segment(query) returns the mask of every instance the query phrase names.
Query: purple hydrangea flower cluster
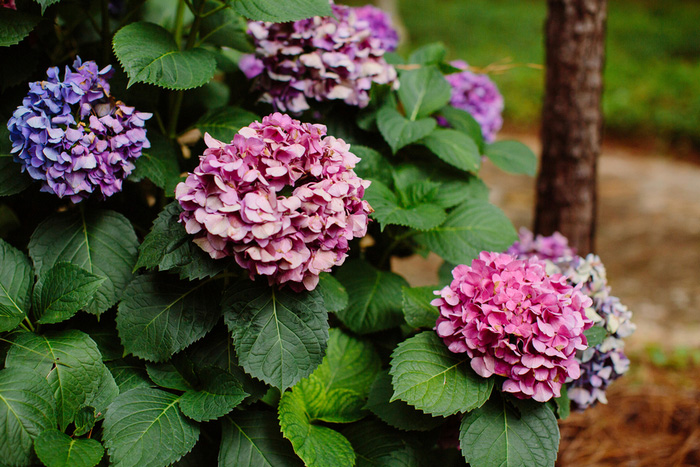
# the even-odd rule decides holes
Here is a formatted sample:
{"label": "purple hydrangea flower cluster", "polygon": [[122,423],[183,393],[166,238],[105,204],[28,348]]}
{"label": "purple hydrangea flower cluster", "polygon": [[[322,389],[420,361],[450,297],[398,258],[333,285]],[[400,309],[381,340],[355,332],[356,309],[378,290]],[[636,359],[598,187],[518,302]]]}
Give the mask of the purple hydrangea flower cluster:
{"label": "purple hydrangea flower cluster", "polygon": [[[445,76],[446,80],[450,83],[452,90],[450,105],[468,112],[480,124],[485,141],[489,143],[494,141],[496,133],[501,129],[503,122],[502,114],[504,106],[504,100],[494,82],[486,74],[477,74],[470,71],[467,63],[460,60],[451,62],[451,65],[463,71],[450,74]],[[444,119],[438,118],[439,123],[444,126],[448,125]]]}
{"label": "purple hydrangea flower cluster", "polygon": [[21,163],[23,171],[27,171],[32,178],[43,181],[42,191],[53,193],[62,198],[67,197],[76,204],[96,191],[103,199],[121,191],[123,179],[134,170],[134,161],[141,155],[142,149],[150,147],[144,124],[153,114],[140,112],[110,97],[108,80],[111,74],[111,65],[100,70],[94,61],[83,62],[77,57],[72,68],[66,67],[63,82],[59,77],[59,70],[56,66],[47,70],[47,80],[29,83],[30,91],[8,122],[15,160]]}
{"label": "purple hydrangea flower cluster", "polygon": [[525,259],[535,255],[540,259],[558,259],[564,257],[573,257],[576,251],[568,246],[568,239],[558,232],[550,236],[535,235],[530,231],[524,227],[519,230],[519,239],[512,246],[507,249],[506,253],[516,256],[521,259]]}
{"label": "purple hydrangea flower cluster", "polygon": [[360,179],[353,170],[359,158],[350,152],[350,146],[342,140],[326,135],[326,126],[318,124],[302,123],[285,114],[275,113],[240,130],[228,145],[205,134],[206,149],[198,166],[176,190],[176,197],[184,210],[180,218],[188,233],[196,235],[194,241],[214,259],[233,256],[239,265],[249,271],[252,280],[257,275],[267,276],[270,284],[287,284],[295,291],[315,289],[320,273],[344,262],[351,239],[365,236],[371,207],[362,198],[370,182]]}
{"label": "purple hydrangea flower cluster", "polygon": [[587,340],[583,333],[593,322],[585,316],[585,308],[590,306],[591,299],[569,284],[562,274],[547,275],[545,263],[537,259],[521,260],[504,253],[483,252],[469,266],[459,265],[452,272],[454,279],[450,285],[435,293],[441,297],[430,302],[439,308],[440,313],[435,330],[452,352],[469,354],[473,371],[483,377],[489,377],[495,374],[506,377],[501,389],[523,399],[531,398],[541,402],[560,396],[561,387],[568,378],[575,379],[580,376],[579,362],[575,358],[576,351],[587,349]]}
{"label": "purple hydrangea flower cluster", "polygon": [[597,255],[590,254],[585,257],[576,256],[568,246],[568,240],[558,233],[548,237],[538,235],[535,239],[528,229],[520,229],[520,241],[509,248],[508,252],[524,260],[533,257],[546,259],[548,274],[563,274],[570,285],[580,288],[582,292],[592,299],[591,307],[586,310],[587,315],[595,325],[604,328],[607,332],[606,338],[597,346],[577,352],[576,359],[580,362],[581,376],[577,379],[568,379],[568,394],[574,410],[583,410],[600,402],[607,403],[605,392],[611,383],[629,370],[629,361],[624,353],[624,339],[634,332],[635,326],[632,322],[632,312],[620,302],[619,298],[612,295],[604,265]]}
{"label": "purple hydrangea flower cluster", "polygon": [[393,45],[387,20],[380,21],[376,12],[369,14],[369,10],[361,10],[339,5],[332,5],[333,16],[313,18],[287,23],[249,22],[249,30],[256,47],[256,55],[243,58],[238,65],[249,78],[256,77],[255,88],[262,91],[261,101],[271,103],[276,110],[299,113],[309,108],[308,98],[318,101],[341,100],[349,105],[363,107],[369,103],[369,91],[373,83],[398,85],[396,70],[383,58],[387,44]]}
{"label": "purple hydrangea flower cluster", "polygon": [[387,52],[391,52],[397,49],[399,41],[399,36],[397,31],[394,27],[390,16],[384,11],[370,4],[354,8],[358,23],[365,20],[369,25],[373,37],[380,40],[380,48]]}

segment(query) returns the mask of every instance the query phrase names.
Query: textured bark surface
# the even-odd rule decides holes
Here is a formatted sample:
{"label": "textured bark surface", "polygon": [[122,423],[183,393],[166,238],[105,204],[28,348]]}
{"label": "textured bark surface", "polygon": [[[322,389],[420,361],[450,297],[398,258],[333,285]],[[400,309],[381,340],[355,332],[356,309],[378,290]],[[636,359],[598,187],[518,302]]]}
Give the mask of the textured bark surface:
{"label": "textured bark surface", "polygon": [[557,230],[569,238],[570,244],[576,248],[579,254],[585,254],[594,250],[596,216],[597,160],[601,147],[603,117],[601,108],[602,74],[604,64],[605,30],[607,11],[607,0],[548,0],[548,15],[546,23],[546,86],[542,120],[542,155],[540,171],[537,182],[537,196],[534,231],[547,236]]}

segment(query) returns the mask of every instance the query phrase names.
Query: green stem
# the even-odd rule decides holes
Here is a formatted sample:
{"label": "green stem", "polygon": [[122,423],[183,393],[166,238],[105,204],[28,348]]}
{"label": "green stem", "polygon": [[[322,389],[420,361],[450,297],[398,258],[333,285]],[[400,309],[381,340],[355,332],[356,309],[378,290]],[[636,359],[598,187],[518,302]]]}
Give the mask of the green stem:
{"label": "green stem", "polygon": [[215,8],[207,12],[202,15],[202,18],[206,18],[224,9],[228,8],[228,6],[226,5],[222,5],[222,6]]}
{"label": "green stem", "polygon": [[386,261],[390,259],[392,252],[405,240],[421,232],[418,231],[410,230],[395,237],[393,241],[385,251],[378,264],[380,267],[384,265]]}
{"label": "green stem", "polygon": [[185,4],[184,0],[180,0],[177,7],[175,21],[175,27],[173,33],[178,48],[181,48],[181,44],[183,29],[184,12],[185,8]]}
{"label": "green stem", "polygon": [[111,33],[109,23],[109,13],[108,9],[109,5],[109,0],[102,0],[101,5],[101,15],[102,25],[101,29],[102,45],[102,66],[106,66],[110,62],[111,48]]}
{"label": "green stem", "polygon": [[[35,330],[35,329],[33,325],[29,319],[28,316],[25,315],[25,320],[30,331],[31,330],[33,333]],[[24,328],[24,325],[23,326]],[[26,327],[25,328],[26,330]]]}

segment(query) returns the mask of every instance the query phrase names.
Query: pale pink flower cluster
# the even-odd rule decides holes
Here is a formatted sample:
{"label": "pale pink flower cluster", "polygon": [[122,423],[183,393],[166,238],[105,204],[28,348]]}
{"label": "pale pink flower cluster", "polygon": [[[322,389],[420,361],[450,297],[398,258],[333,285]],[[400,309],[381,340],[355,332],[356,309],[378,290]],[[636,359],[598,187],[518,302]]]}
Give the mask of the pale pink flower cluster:
{"label": "pale pink flower cluster", "polygon": [[184,210],[180,217],[188,233],[196,235],[194,241],[214,259],[233,256],[240,266],[249,270],[251,280],[257,275],[267,276],[270,284],[287,284],[296,291],[315,289],[321,273],[343,263],[352,239],[366,234],[369,213],[373,210],[362,198],[370,182],[360,179],[352,170],[360,159],[350,152],[350,146],[342,140],[326,135],[326,126],[318,124],[302,123],[285,114],[275,113],[238,131],[231,143],[224,143],[205,134],[205,141],[208,147],[200,158],[200,164],[176,190],[176,197]]}
{"label": "pale pink flower cluster", "polygon": [[585,308],[591,306],[591,299],[569,284],[562,274],[547,275],[545,263],[537,259],[521,260],[504,253],[483,252],[470,266],[460,265],[452,271],[454,279],[450,285],[434,293],[441,296],[430,303],[439,307],[440,314],[435,329],[452,352],[469,354],[471,366],[478,375],[488,378],[495,374],[506,377],[501,389],[521,399],[530,398],[543,402],[559,396],[561,388],[568,378],[577,379],[580,375],[579,362],[575,359],[576,351],[587,349],[587,340],[583,333],[593,322],[585,316]]}

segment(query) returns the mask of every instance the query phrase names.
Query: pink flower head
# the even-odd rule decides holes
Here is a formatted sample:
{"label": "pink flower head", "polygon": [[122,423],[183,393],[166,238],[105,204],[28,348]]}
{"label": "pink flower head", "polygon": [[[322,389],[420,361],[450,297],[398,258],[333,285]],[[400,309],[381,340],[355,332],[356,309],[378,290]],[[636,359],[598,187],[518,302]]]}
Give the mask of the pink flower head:
{"label": "pink flower head", "polygon": [[519,240],[514,243],[506,252],[521,259],[526,259],[530,257],[535,256],[543,260],[547,259],[555,261],[565,258],[569,258],[575,256],[575,250],[568,245],[568,239],[559,232],[555,232],[550,236],[534,235],[528,228],[521,227],[519,231]]}
{"label": "pink flower head", "polygon": [[318,124],[302,123],[284,114],[274,113],[241,129],[228,144],[205,135],[205,141],[208,147],[200,158],[200,164],[176,190],[176,197],[185,211],[179,216],[188,233],[196,235],[194,241],[214,259],[234,256],[238,264],[248,270],[252,279],[257,275],[266,275],[271,284],[289,284],[295,291],[315,289],[320,273],[344,262],[351,239],[365,235],[371,207],[362,198],[370,182],[360,179],[353,170],[359,159],[349,151],[350,146],[342,140],[326,135],[326,126]]}
{"label": "pink flower head", "polygon": [[15,0],[0,0],[0,6],[6,8],[16,10],[16,7]]}
{"label": "pink flower head", "polygon": [[340,100],[351,106],[365,107],[369,102],[369,91],[373,83],[398,85],[396,70],[384,60],[384,52],[395,45],[389,37],[387,19],[379,28],[376,18],[368,16],[368,11],[332,4],[333,15],[326,17],[316,17],[288,23],[250,22],[248,32],[252,35],[256,50],[255,55],[244,57],[239,63],[239,67],[249,78],[256,77],[255,87],[263,92],[261,101],[271,103],[276,110],[300,113],[310,108],[307,99],[319,101]]}
{"label": "pink flower head", "polygon": [[459,265],[452,272],[454,279],[450,285],[435,293],[441,297],[430,302],[439,308],[440,313],[435,330],[453,353],[468,353],[474,371],[484,378],[495,374],[506,377],[501,389],[521,399],[532,398],[541,402],[560,396],[560,389],[567,379],[577,379],[580,375],[579,364],[575,358],[576,351],[587,349],[587,340],[583,333],[593,322],[585,316],[585,308],[591,306],[591,299],[580,292],[579,288],[568,284],[565,276],[559,274],[547,275],[545,263],[535,258],[521,260],[504,253],[483,252],[470,266]]}

